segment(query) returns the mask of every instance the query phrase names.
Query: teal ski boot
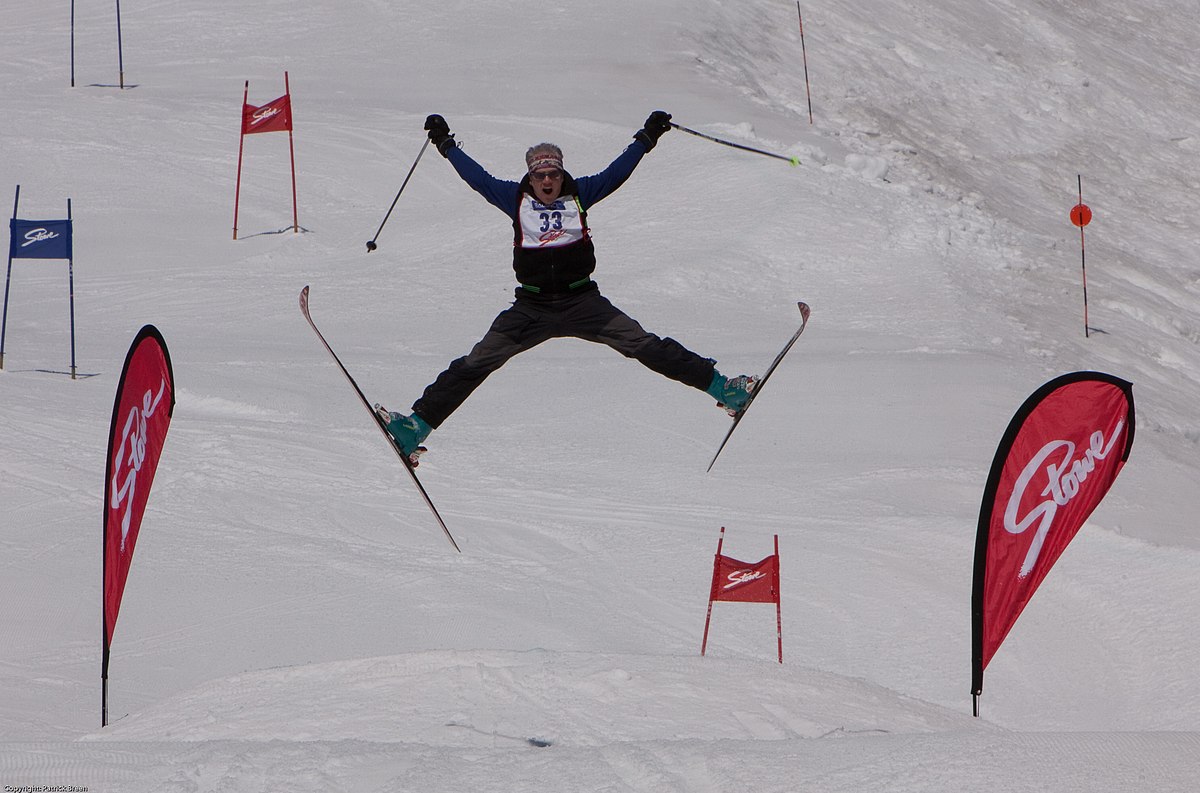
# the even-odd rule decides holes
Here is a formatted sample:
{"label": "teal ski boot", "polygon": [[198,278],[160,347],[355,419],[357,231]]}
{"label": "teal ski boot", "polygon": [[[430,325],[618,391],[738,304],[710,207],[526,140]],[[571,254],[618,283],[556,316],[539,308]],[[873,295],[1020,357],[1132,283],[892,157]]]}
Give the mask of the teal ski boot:
{"label": "teal ski boot", "polygon": [[429,425],[418,415],[414,413],[408,416],[395,412],[389,411],[381,405],[376,404],[375,411],[383,422],[389,435],[415,468],[418,464],[418,458],[428,450],[421,444],[434,429]]}
{"label": "teal ski boot", "polygon": [[759,380],[758,376],[740,375],[732,378],[728,378],[715,371],[714,377],[707,391],[717,401],[717,405],[722,408],[732,417],[737,417],[748,403]]}

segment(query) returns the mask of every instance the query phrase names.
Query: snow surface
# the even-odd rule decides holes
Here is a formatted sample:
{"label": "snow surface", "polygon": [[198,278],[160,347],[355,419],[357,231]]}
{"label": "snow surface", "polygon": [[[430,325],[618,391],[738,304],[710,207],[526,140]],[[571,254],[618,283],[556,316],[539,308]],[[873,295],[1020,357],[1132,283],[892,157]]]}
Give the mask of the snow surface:
{"label": "snow surface", "polygon": [[[10,3],[0,35],[0,187],[21,185],[21,217],[59,218],[73,199],[79,378],[70,380],[65,266],[22,260],[14,263],[0,398],[0,785],[147,791],[1191,791],[1200,780],[1200,537],[1196,524],[1200,434],[1200,266],[1195,259],[1200,39],[1192,0],[804,3],[815,124],[809,124],[796,7],[775,0],[431,3],[159,0],[122,9],[126,91],[119,90],[112,4],[76,4],[76,88],[69,88],[68,10]],[[592,211],[602,290],[644,325],[717,359],[725,373],[761,371],[796,325],[796,299],[812,304],[813,322],[710,474],[703,470],[728,424],[709,400],[593,344],[557,340],[512,360],[433,436],[421,474],[464,551],[455,555],[297,309],[299,289],[311,283],[313,315],[370,397],[401,409],[510,301],[508,222],[427,152],[370,255],[365,249],[421,146],[424,115],[442,112],[468,152],[499,176],[518,177],[527,145],[553,139],[577,175],[599,171],[658,107],[705,133],[802,159],[800,167],[671,132],[622,189]],[[1112,491],[1058,563],[987,670],[980,719],[970,715],[970,586],[978,503],[996,444],[1018,405],[1043,381],[1078,368],[1105,370],[1135,383],[1138,427],[1131,459]],[[108,728],[100,729],[100,522],[108,424],[123,357],[144,323],[162,330],[173,358],[179,397],[114,636]],[[777,664],[771,607],[717,603],[707,657],[698,656],[713,552],[722,525],[729,555],[760,559],[781,536],[784,664]],[[287,142],[281,134],[247,138],[239,241],[230,239],[242,82],[256,105],[281,95],[287,69],[294,97],[301,234],[292,234]],[[1079,232],[1067,222],[1079,175],[1095,218],[1086,231],[1091,338],[1084,338]]]}

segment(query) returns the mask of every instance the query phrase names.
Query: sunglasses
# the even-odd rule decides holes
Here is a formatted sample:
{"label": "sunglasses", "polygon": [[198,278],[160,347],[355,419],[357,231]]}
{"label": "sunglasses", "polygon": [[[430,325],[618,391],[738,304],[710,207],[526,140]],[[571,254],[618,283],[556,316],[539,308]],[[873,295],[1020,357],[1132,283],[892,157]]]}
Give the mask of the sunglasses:
{"label": "sunglasses", "polygon": [[530,177],[531,181],[539,181],[548,178],[552,180],[556,180],[562,177],[563,173],[560,169],[549,169],[530,173]]}

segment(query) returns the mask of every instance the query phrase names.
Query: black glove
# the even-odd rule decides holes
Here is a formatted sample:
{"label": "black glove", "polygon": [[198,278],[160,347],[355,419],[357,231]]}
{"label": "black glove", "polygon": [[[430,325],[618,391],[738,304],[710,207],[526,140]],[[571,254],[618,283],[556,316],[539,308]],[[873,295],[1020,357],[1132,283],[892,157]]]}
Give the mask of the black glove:
{"label": "black glove", "polygon": [[428,133],[429,139],[443,157],[448,157],[448,151],[457,146],[454,136],[450,131],[446,120],[441,115],[433,114],[427,117],[424,128]]}
{"label": "black glove", "polygon": [[664,111],[656,110],[650,114],[645,123],[644,127],[635,134],[634,138],[642,142],[648,152],[654,148],[660,136],[671,129],[670,121],[672,116]]}

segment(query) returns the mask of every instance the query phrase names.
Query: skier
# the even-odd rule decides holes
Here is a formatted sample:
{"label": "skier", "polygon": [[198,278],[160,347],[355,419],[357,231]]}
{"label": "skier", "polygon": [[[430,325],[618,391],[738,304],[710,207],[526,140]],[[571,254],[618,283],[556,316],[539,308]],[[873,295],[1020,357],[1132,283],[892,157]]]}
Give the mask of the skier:
{"label": "skier", "polygon": [[670,130],[670,114],[656,109],[631,143],[608,167],[596,175],[575,178],[565,171],[562,150],[552,143],[538,143],[525,153],[527,173],[519,182],[497,179],[461,150],[442,115],[428,115],[424,127],[432,144],[447,158],[463,180],[511,219],[514,232],[515,301],[495,318],[489,330],[467,355],[456,359],[424,391],[408,416],[375,406],[401,450],[414,462],[424,448],[420,445],[432,431],[440,426],[490,374],[515,355],[552,338],[573,337],[605,344],[665,376],[706,392],[733,417],[745,406],[759,378],[745,375],[728,378],[716,371],[715,361],[692,352],[673,339],[656,336],[607,301],[591,278],[596,263],[586,212],[622,185],[645,154],[653,149],[661,135]]}

